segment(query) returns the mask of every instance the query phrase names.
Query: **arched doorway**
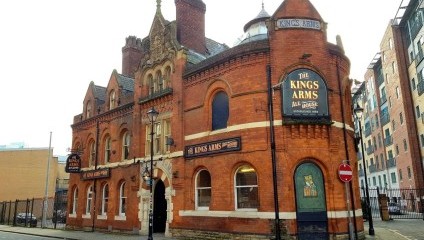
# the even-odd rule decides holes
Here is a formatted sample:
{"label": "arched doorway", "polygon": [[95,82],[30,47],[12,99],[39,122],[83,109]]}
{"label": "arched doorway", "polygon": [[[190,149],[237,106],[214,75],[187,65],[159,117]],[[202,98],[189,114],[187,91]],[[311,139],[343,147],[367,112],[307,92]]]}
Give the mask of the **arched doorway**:
{"label": "arched doorway", "polygon": [[298,166],[295,172],[294,178],[295,184],[296,209],[297,223],[298,239],[328,239],[328,223],[326,205],[325,189],[323,175],[319,167],[315,164],[311,162],[306,162]]}
{"label": "arched doorway", "polygon": [[156,184],[154,190],[153,214],[153,232],[156,233],[164,233],[166,228],[167,212],[167,203],[165,197],[165,186],[162,180],[159,179]]}

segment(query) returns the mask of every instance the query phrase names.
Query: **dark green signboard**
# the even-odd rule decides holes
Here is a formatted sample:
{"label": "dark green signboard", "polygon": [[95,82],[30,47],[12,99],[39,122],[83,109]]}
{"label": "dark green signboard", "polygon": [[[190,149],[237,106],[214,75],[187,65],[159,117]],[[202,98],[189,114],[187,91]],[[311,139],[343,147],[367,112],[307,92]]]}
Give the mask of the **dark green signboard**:
{"label": "dark green signboard", "polygon": [[283,80],[281,89],[282,99],[282,111],[284,117],[298,119],[329,119],[327,88],[325,81],[315,72],[309,69],[305,69],[301,68],[290,72],[287,77]]}

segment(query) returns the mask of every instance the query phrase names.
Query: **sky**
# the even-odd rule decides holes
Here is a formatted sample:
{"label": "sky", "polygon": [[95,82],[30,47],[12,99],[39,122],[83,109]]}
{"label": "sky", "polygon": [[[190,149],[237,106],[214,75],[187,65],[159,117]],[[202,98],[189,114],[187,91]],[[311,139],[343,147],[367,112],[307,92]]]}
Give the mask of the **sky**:
{"label": "sky", "polygon": [[[72,139],[71,125],[74,116],[82,113],[84,97],[91,80],[97,85],[106,86],[114,69],[121,73],[122,51],[127,36],[136,36],[142,38],[148,35],[156,8],[156,0],[15,0],[11,1],[0,1],[0,100],[1,104],[0,125],[0,145],[7,145],[16,142],[24,142],[27,148],[49,147],[50,132],[52,132],[51,144],[55,156],[68,154],[67,149],[71,147]],[[346,55],[351,61],[350,78],[362,80],[369,64],[378,51],[381,40],[390,20],[394,17],[402,0],[310,0],[327,24],[327,38],[329,42],[336,43],[336,34],[341,36]],[[244,25],[260,13],[262,0],[203,0],[207,7],[206,14],[206,36],[231,47],[242,34]],[[162,0],[162,13],[166,20],[175,20],[175,9],[174,0]],[[271,16],[283,0],[263,0],[265,9]]]}

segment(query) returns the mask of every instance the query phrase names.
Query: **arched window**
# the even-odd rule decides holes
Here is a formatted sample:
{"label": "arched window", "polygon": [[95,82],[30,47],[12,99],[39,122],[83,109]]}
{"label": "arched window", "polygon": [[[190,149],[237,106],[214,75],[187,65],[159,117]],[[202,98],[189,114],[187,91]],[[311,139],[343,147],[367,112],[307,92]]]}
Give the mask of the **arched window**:
{"label": "arched window", "polygon": [[168,65],[165,70],[164,79],[164,87],[165,89],[171,87],[171,82],[170,84],[171,78],[170,80],[171,74],[171,69]]}
{"label": "arched window", "polygon": [[155,90],[154,85],[153,75],[152,77],[151,73],[148,77],[149,94],[149,95],[153,95]]}
{"label": "arched window", "polygon": [[113,109],[114,107],[115,109],[116,103],[116,95],[114,90],[111,90],[109,96],[109,110]]}
{"label": "arched window", "polygon": [[118,212],[119,216],[125,216],[126,214],[126,202],[127,198],[126,187],[125,189],[126,183],[124,182],[122,182],[119,189],[119,205]]}
{"label": "arched window", "polygon": [[89,144],[89,159],[88,166],[90,167],[94,165],[95,163],[96,152],[94,151],[96,151],[95,146],[95,141],[91,141]]}
{"label": "arched window", "polygon": [[111,152],[111,139],[108,135],[108,137],[106,137],[104,145],[105,149],[104,154],[105,152],[104,161],[105,159],[105,164],[110,162]]}
{"label": "arched window", "polygon": [[239,168],[236,172],[235,177],[235,191],[236,209],[257,209],[258,205],[258,193],[257,176],[255,170],[251,166],[245,165]]}
{"label": "arched window", "polygon": [[78,201],[78,189],[76,186],[74,190],[73,189],[72,205],[71,214],[75,214],[77,213]]}
{"label": "arched window", "polygon": [[93,198],[93,187],[94,186],[90,185],[87,190],[87,194],[86,209],[85,213],[88,215],[90,215],[91,214],[91,210]]}
{"label": "arched window", "polygon": [[105,184],[103,187],[102,191],[101,214],[102,215],[107,215],[108,204],[109,194],[109,188],[108,184]]}
{"label": "arched window", "polygon": [[130,141],[130,136],[128,132],[125,132],[122,139],[122,159],[129,159],[129,155]]}
{"label": "arched window", "polygon": [[212,130],[216,130],[225,128],[227,127],[227,123],[229,116],[229,102],[228,97],[226,93],[222,91],[219,91],[214,97],[212,104]]}
{"label": "arched window", "polygon": [[156,91],[160,92],[161,91],[164,89],[164,81],[161,71],[158,71],[156,74],[156,78],[157,86]]}
{"label": "arched window", "polygon": [[209,208],[211,197],[211,178],[210,173],[206,170],[203,170],[199,171],[196,177],[195,187],[196,189],[195,194],[196,209],[201,209],[208,210]]}
{"label": "arched window", "polygon": [[87,101],[86,106],[86,118],[90,118],[92,113],[92,110],[91,101]]}

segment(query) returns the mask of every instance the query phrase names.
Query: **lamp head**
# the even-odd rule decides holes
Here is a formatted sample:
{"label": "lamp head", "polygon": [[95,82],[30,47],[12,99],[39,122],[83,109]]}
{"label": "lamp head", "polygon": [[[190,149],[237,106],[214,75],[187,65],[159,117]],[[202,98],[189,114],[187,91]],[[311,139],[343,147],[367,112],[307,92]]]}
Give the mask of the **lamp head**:
{"label": "lamp head", "polygon": [[142,175],[143,178],[147,183],[150,179],[150,174],[147,168],[148,167],[146,167]]}
{"label": "lamp head", "polygon": [[154,108],[153,106],[147,113],[147,114],[149,118],[150,122],[153,122],[151,123],[155,122],[159,114],[159,112],[157,112]]}
{"label": "lamp head", "polygon": [[363,110],[362,106],[361,108],[358,103],[356,103],[354,108],[353,110],[355,115],[359,120],[362,116],[364,108]]}

